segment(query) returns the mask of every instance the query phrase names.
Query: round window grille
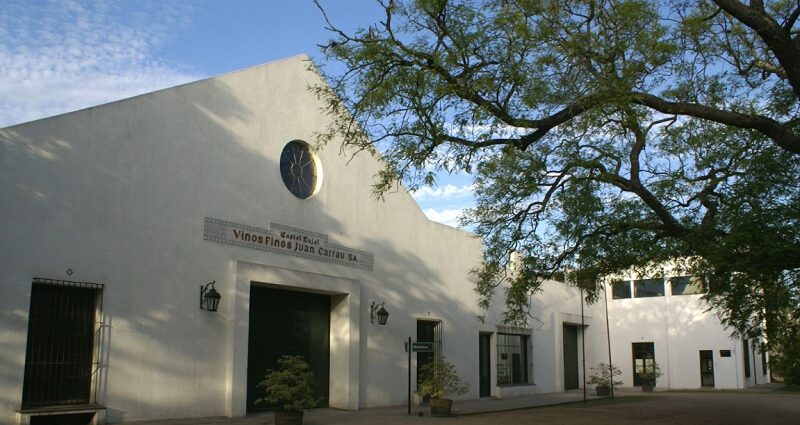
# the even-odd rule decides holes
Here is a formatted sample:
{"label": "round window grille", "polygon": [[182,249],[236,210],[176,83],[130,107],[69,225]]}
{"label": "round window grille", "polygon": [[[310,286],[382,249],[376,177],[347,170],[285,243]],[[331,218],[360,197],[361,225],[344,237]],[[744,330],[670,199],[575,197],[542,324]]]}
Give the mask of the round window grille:
{"label": "round window grille", "polygon": [[284,184],[292,194],[301,199],[307,199],[316,192],[318,179],[317,165],[308,145],[299,141],[291,141],[283,149],[280,159],[280,170]]}

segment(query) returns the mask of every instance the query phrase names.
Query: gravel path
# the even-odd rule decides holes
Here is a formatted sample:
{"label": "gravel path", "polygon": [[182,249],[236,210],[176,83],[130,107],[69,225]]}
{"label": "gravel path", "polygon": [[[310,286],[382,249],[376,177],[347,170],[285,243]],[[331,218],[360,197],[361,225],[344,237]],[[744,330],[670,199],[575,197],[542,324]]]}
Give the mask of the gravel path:
{"label": "gravel path", "polygon": [[625,398],[610,402],[593,402],[587,405],[575,404],[460,417],[441,420],[443,425],[447,423],[491,425],[509,424],[564,425],[622,425],[626,424],[673,425],[800,425],[800,393],[762,393],[740,392],[688,393],[671,392],[658,394],[650,398]]}

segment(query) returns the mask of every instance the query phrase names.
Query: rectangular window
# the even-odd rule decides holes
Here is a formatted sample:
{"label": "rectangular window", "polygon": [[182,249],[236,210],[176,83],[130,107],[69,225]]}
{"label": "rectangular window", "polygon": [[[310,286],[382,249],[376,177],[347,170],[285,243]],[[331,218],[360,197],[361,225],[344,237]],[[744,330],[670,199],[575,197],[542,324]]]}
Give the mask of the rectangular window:
{"label": "rectangular window", "polygon": [[746,338],[742,343],[743,347],[744,372],[745,377],[749,378],[751,376],[750,363],[750,357],[749,342]]}
{"label": "rectangular window", "polygon": [[497,370],[497,385],[523,384],[527,384],[531,383],[530,372],[530,336],[519,334],[509,334],[497,333],[497,355],[498,359]]}
{"label": "rectangular window", "polygon": [[699,278],[695,277],[675,277],[670,279],[672,295],[687,295],[700,294],[704,293],[703,285]]}
{"label": "rectangular window", "polygon": [[638,280],[634,281],[634,296],[635,298],[664,296],[664,283],[663,279],[647,279],[643,280]]}
{"label": "rectangular window", "polygon": [[30,408],[93,403],[92,384],[94,365],[96,318],[102,285],[90,283],[62,281],[35,278],[33,282],[31,294],[23,388],[22,408]]}
{"label": "rectangular window", "polygon": [[762,345],[761,350],[761,357],[762,373],[763,375],[767,375],[768,366],[767,361],[767,356],[766,349],[767,348]]}
{"label": "rectangular window", "polygon": [[624,299],[631,298],[631,281],[616,281],[612,283],[612,299]]}

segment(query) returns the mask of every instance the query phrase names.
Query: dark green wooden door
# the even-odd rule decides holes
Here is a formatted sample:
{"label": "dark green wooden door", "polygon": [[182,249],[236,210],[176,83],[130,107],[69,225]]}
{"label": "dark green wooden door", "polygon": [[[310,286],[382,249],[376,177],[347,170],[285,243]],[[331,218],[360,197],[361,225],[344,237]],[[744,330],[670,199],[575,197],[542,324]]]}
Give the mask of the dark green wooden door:
{"label": "dark green wooden door", "polygon": [[491,334],[485,333],[479,333],[479,397],[487,397],[491,396],[491,348],[490,344],[491,338]]}
{"label": "dark green wooden door", "polygon": [[329,342],[330,326],[330,296],[271,288],[252,285],[250,293],[247,407],[248,411],[269,410],[270,406],[255,406],[254,401],[263,396],[263,389],[256,386],[262,380],[267,370],[276,368],[279,357],[285,354],[302,355],[310,365],[315,377],[315,394],[327,407],[329,396],[329,372],[330,346]]}
{"label": "dark green wooden door", "polygon": [[579,389],[578,357],[578,326],[563,325],[563,350],[564,372],[564,390]]}

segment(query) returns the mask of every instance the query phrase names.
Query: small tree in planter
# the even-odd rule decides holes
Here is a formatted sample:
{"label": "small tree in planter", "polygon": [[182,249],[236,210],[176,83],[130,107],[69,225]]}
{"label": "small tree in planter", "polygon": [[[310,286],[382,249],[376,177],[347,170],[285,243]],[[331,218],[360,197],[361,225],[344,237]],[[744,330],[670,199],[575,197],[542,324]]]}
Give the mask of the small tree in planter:
{"label": "small tree in planter", "polygon": [[596,385],[596,392],[597,396],[609,396],[612,382],[615,387],[623,384],[623,382],[618,380],[614,380],[614,376],[619,376],[622,372],[615,366],[601,362],[597,367],[590,368],[593,372],[587,383]]}
{"label": "small tree in planter", "polygon": [[455,366],[444,358],[439,358],[425,365],[420,368],[420,379],[418,386],[417,394],[423,397],[428,396],[431,400],[431,414],[439,416],[450,415],[452,407],[452,400],[445,397],[449,395],[461,395],[466,394],[469,388],[469,384],[461,381],[455,369]]}
{"label": "small tree in planter", "polygon": [[642,383],[641,387],[643,391],[653,391],[658,377],[662,376],[661,370],[659,365],[655,361],[651,359],[646,359],[648,360],[643,367],[643,371],[637,372],[637,374]]}
{"label": "small tree in planter", "polygon": [[275,412],[275,425],[301,425],[303,420],[303,409],[311,409],[317,406],[317,401],[314,397],[313,390],[314,376],[309,364],[301,356],[283,355],[278,361],[278,370],[268,370],[263,380],[257,386],[265,389],[265,396],[254,401],[256,405],[265,404],[279,408]]}

